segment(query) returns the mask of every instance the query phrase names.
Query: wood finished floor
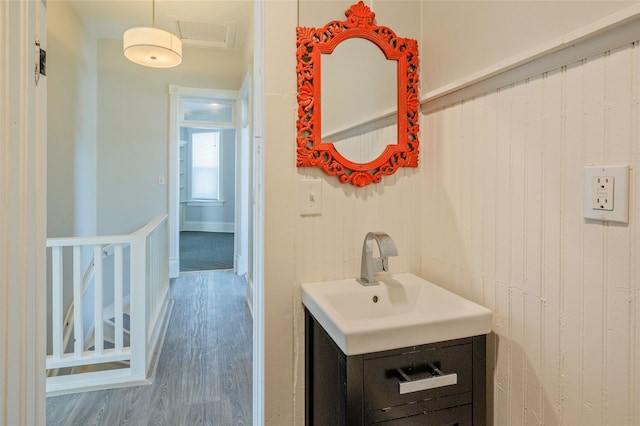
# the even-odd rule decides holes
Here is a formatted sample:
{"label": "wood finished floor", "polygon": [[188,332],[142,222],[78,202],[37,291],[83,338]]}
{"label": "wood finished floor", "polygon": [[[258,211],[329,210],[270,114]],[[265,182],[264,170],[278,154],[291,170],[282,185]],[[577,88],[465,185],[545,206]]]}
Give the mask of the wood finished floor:
{"label": "wood finished floor", "polygon": [[171,295],[174,305],[154,382],[150,385],[47,398],[47,425],[227,425],[250,425],[252,421],[252,321],[245,299],[245,281],[231,272],[182,273],[171,285]]}

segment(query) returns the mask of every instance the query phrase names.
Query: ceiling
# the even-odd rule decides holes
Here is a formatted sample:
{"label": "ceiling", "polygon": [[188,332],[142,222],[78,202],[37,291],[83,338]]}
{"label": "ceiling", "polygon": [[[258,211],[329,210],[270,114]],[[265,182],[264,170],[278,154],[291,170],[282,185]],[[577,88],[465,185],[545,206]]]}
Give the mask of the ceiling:
{"label": "ceiling", "polygon": [[[182,39],[184,45],[190,45],[231,50],[242,50],[253,19],[253,0],[155,0],[155,26],[173,33]],[[121,39],[124,31],[129,28],[139,26],[152,26],[153,0],[68,0],[71,5],[95,37],[100,38]]]}

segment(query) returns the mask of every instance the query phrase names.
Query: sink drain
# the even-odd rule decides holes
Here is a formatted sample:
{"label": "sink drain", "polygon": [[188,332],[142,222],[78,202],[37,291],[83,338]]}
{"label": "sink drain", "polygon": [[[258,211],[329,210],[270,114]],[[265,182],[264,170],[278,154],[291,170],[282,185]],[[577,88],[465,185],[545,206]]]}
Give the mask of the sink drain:
{"label": "sink drain", "polygon": [[376,295],[374,295],[372,299],[373,302],[376,303],[378,302],[378,296]]}

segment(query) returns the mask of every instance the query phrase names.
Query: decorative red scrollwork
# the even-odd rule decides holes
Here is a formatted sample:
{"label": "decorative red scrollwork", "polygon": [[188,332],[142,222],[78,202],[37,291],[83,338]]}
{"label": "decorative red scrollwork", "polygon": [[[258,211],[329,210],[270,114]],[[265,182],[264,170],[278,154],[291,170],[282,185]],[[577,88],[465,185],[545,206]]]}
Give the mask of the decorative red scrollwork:
{"label": "decorative red scrollwork", "polygon": [[[347,19],[343,21],[332,21],[321,28],[297,27],[297,84],[298,88],[297,153],[297,167],[320,167],[328,174],[339,178],[340,182],[362,187],[372,183],[379,183],[385,175],[391,175],[400,167],[417,167],[419,154],[419,97],[418,90],[419,76],[418,71],[419,61],[417,40],[398,37],[390,28],[376,25],[374,19],[376,14],[360,0],[345,11]],[[322,141],[320,113],[321,79],[319,71],[321,54],[332,52],[339,43],[350,38],[364,38],[376,44],[382,51],[387,59],[398,61],[397,143],[389,144],[380,156],[368,163],[355,163],[342,156],[335,148],[333,143]]]}

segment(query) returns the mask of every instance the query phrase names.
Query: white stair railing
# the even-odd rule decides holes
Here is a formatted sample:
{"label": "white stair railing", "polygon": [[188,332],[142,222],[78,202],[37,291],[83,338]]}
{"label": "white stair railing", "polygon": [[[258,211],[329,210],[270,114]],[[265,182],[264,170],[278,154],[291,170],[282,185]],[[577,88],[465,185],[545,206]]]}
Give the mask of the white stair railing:
{"label": "white stair railing", "polygon": [[[101,389],[126,385],[146,383],[153,355],[163,330],[169,304],[168,249],[168,233],[167,214],[158,216],[139,230],[127,235],[89,237],[51,238],[46,241],[50,249],[51,265],[50,289],[52,302],[51,311],[51,353],[47,356],[46,367],[48,371],[119,362],[120,368],[109,370],[60,375],[47,378],[47,395],[53,395],[92,389]],[[86,300],[83,288],[83,253],[92,253],[93,277],[91,281],[93,300]],[[105,347],[105,310],[113,314],[113,347]],[[73,313],[70,317],[65,314],[64,301],[72,293]],[[73,349],[67,349],[64,332],[73,327]],[[129,302],[130,330],[124,328],[125,306]],[[106,266],[104,254],[106,246],[113,250],[113,259]],[[88,350],[89,345],[85,333],[93,335],[93,348]],[[84,324],[86,318],[91,318],[91,324]],[[124,338],[125,334],[131,334],[127,343]],[[114,303],[104,302],[112,298]]]}

